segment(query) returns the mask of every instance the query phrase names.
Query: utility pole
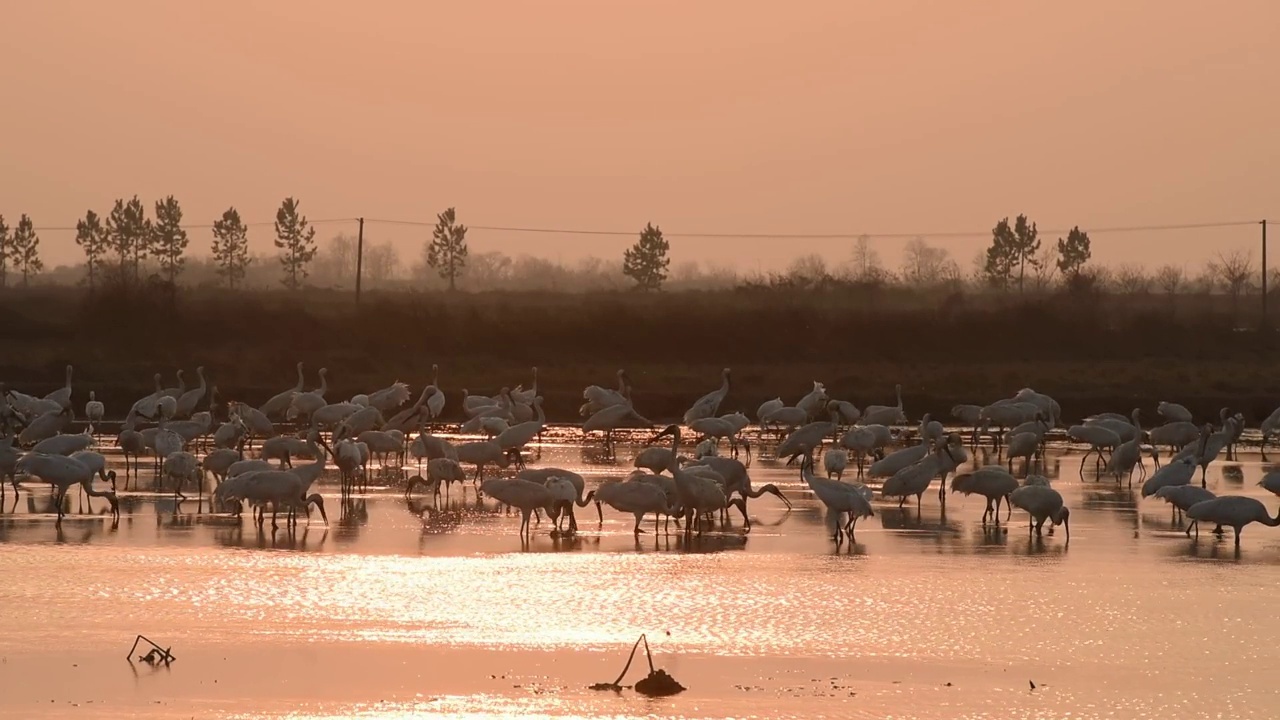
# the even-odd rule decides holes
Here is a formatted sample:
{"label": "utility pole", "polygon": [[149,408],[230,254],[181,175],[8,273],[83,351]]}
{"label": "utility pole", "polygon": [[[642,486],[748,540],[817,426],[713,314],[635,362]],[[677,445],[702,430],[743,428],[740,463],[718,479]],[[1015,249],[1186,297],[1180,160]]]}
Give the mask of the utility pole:
{"label": "utility pole", "polygon": [[1262,314],[1261,323],[1261,327],[1264,332],[1268,329],[1267,310],[1268,301],[1267,296],[1267,219],[1261,221],[1262,234],[1261,239],[1262,243],[1261,250],[1261,310]]}
{"label": "utility pole", "polygon": [[355,288],[355,295],[356,303],[359,304],[361,296],[362,270],[363,254],[363,240],[364,218],[360,217],[358,221],[357,256],[357,262]]}

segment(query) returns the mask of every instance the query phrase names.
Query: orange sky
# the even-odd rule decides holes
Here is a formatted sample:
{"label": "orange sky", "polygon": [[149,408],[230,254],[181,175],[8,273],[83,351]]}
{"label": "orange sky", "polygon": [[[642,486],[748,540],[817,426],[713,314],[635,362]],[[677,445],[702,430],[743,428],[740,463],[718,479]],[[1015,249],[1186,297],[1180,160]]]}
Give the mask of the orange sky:
{"label": "orange sky", "polygon": [[[43,0],[5,3],[0,124],[0,210],[11,224],[25,211],[43,226],[70,226],[91,206],[104,214],[117,196],[176,194],[191,222],[209,222],[233,203],[249,221],[270,220],[284,195],[296,195],[311,218],[356,216],[425,219],[451,204],[468,224],[634,229],[652,220],[668,231],[906,232],[987,229],[1001,216],[1026,212],[1044,228],[1280,218],[1280,4],[1273,1],[1191,2],[633,2],[567,1],[515,2],[168,2]],[[1235,246],[1256,242],[1256,227],[1221,231],[1095,237],[1095,259],[1199,262],[1210,253],[1196,239]],[[673,260],[714,259],[766,270],[810,250],[843,260],[849,242],[737,242],[676,240]],[[475,233],[472,247],[563,257],[619,254],[625,239]],[[370,226],[369,237],[393,239],[405,254],[414,253],[426,231]],[[76,257],[71,233],[43,232],[45,254],[56,263]],[[948,241],[965,269],[981,240]],[[257,250],[270,246],[266,228],[250,233]],[[892,260],[901,241],[882,240],[881,252]],[[192,245],[206,253],[207,232],[196,230]]]}

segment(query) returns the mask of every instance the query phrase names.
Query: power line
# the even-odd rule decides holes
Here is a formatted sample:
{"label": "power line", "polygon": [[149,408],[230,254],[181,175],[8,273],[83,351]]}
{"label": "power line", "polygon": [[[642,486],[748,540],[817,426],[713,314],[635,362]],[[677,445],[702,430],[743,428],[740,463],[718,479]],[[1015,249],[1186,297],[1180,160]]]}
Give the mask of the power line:
{"label": "power line", "polygon": [[[309,225],[315,225],[339,223],[355,223],[357,218],[333,218],[331,219],[307,220]],[[43,226],[37,225],[34,229],[38,232],[65,231],[79,231],[77,226]],[[211,229],[215,226],[211,223],[206,224],[182,224],[178,226],[184,230]],[[246,228],[255,227],[274,226],[275,221],[257,221],[259,222],[242,223]]]}

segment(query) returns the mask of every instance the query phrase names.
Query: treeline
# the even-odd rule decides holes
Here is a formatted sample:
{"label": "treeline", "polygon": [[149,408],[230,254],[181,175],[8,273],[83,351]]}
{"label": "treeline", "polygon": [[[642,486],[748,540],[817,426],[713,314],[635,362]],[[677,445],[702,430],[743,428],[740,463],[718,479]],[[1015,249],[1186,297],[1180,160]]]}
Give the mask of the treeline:
{"label": "treeline", "polygon": [[0,287],[15,284],[8,275],[20,276],[24,287],[43,274],[42,284],[80,284],[90,289],[127,289],[144,282],[165,287],[286,288],[353,289],[359,263],[363,288],[389,290],[539,291],[586,292],[632,289],[643,291],[713,290],[730,288],[786,290],[846,286],[1026,295],[1051,291],[1136,295],[1224,294],[1236,299],[1257,290],[1262,278],[1249,251],[1222,253],[1194,272],[1174,263],[1151,269],[1130,263],[1109,267],[1093,264],[1089,234],[1077,227],[1058,239],[1041,239],[1037,225],[1024,215],[996,222],[989,246],[963,266],[948,249],[920,237],[906,242],[899,267],[885,265],[870,236],[857,237],[845,262],[830,263],[820,254],[801,255],[777,271],[742,273],[728,266],[692,262],[670,263],[670,244],[659,227],[648,223],[619,260],[589,257],[567,264],[531,255],[468,251],[467,229],[453,207],[440,213],[417,262],[405,262],[390,243],[366,239],[361,263],[355,237],[343,232],[318,245],[315,231],[294,197],[283,200],[271,231],[276,255],[254,254],[249,251],[249,229],[233,206],[201,231],[210,233],[209,255],[189,255],[190,236],[180,204],[172,195],[156,202],[149,218],[146,205],[137,197],[118,200],[104,218],[91,209],[77,223],[75,241],[85,255],[84,264],[57,267],[47,272],[40,256],[40,239],[32,220],[25,213],[11,231],[0,215]]}

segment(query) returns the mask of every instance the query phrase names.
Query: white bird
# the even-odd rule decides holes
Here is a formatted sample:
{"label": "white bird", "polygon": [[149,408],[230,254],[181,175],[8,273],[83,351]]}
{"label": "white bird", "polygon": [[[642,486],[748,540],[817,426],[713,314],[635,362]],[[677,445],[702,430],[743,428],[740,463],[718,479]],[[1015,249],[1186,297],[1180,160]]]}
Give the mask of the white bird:
{"label": "white bird", "polygon": [[430,420],[430,412],[427,406],[427,402],[437,391],[434,385],[427,385],[416,401],[409,407],[397,413],[386,421],[384,428],[389,429],[397,429],[407,433],[424,422]]}
{"label": "white bird", "polygon": [[1135,408],[1132,412],[1130,418],[1121,420],[1110,417],[1094,418],[1085,421],[1084,426],[1104,427],[1113,431],[1122,442],[1132,439],[1138,433],[1140,425],[1139,418],[1139,409]]}
{"label": "white bird", "polygon": [[441,484],[445,484],[446,493],[454,482],[461,484],[465,482],[466,476],[458,462],[449,458],[440,457],[430,460],[427,464],[427,474],[425,478],[420,475],[411,477],[404,493],[408,497],[418,485],[422,485],[434,496],[439,495]]}
{"label": "white bird", "polygon": [[[1178,511],[1184,513],[1192,506],[1202,501],[1212,499],[1216,497],[1215,493],[1206,489],[1188,484],[1162,487],[1153,496],[1165,500]],[[1196,521],[1192,521],[1185,529],[1185,533],[1190,536],[1192,528],[1197,526]]]}
{"label": "white bird", "polygon": [[1020,487],[1018,481],[1004,468],[998,465],[988,465],[970,472],[957,474],[951,481],[952,493],[959,492],[965,495],[978,494],[986,498],[986,507],[982,520],[984,526],[989,515],[998,524],[998,514],[1001,501],[1005,501],[1009,513],[1011,513],[1010,495]]}
{"label": "white bird", "polygon": [[1202,471],[1202,488],[1207,485],[1207,468],[1230,443],[1236,432],[1238,422],[1236,418],[1227,418],[1222,429],[1217,432],[1210,433],[1211,427],[1206,424],[1202,430],[1200,442],[1186,446],[1174,456],[1172,460],[1177,460],[1191,456]]}
{"label": "white bird", "polygon": [[830,420],[823,422],[813,422],[800,427],[788,435],[779,445],[776,452],[779,458],[788,457],[790,462],[802,456],[812,459],[814,452],[828,435],[832,436],[833,443],[838,429],[838,416],[834,408],[828,405]]}
{"label": "white bird", "polygon": [[527,390],[523,390],[519,389],[511,393],[512,402],[521,403],[528,406],[532,406],[534,399],[538,396],[537,392],[538,388],[538,369],[535,365],[532,369],[532,374],[533,380],[531,389]]}
{"label": "white bird", "polygon": [[777,430],[793,430],[809,422],[810,416],[808,412],[802,408],[795,406],[783,406],[772,410],[762,418],[762,426],[767,425]]}
{"label": "white bird", "polygon": [[[685,514],[686,522],[685,533],[691,533],[696,518],[700,534],[702,532],[701,519],[703,515],[726,511],[728,507],[738,507],[748,528],[750,523],[746,508],[746,501],[742,498],[729,499],[724,488],[724,478],[707,466],[685,470],[680,468],[677,462],[668,468],[671,473],[679,499],[679,503]],[[681,430],[679,425],[670,425],[659,434],[658,438],[668,435],[674,436],[673,445],[678,443]]]}
{"label": "white bird", "polygon": [[304,393],[300,392],[293,395],[291,399],[289,408],[286,413],[286,419],[296,419],[302,422],[309,421],[313,413],[327,405],[324,398],[328,388],[327,381],[327,368],[322,368],[318,371],[321,382],[320,388]]}
{"label": "white bird", "polygon": [[812,390],[804,396],[797,402],[796,407],[804,411],[807,415],[806,420],[816,418],[830,400],[826,392],[825,387],[821,382],[814,381]]}
{"label": "white bird", "polygon": [[626,404],[629,402],[629,391],[630,383],[628,375],[624,369],[619,369],[616,374],[618,381],[618,389],[616,390],[595,385],[588,386],[584,389],[583,398],[586,402],[579,409],[580,416],[586,418],[610,406]]}
{"label": "white bird", "polygon": [[774,412],[783,408],[785,404],[780,397],[766,401],[759,406],[756,413],[757,421],[763,428],[769,423],[768,416]]}
{"label": "white bird", "polygon": [[586,499],[609,505],[620,512],[632,514],[635,519],[633,533],[637,535],[644,532],[640,526],[644,516],[648,514],[655,514],[655,533],[658,533],[658,523],[661,515],[675,516],[678,511],[661,487],[654,484],[643,482],[626,481],[606,483],[587,494]]}
{"label": "white bird", "polygon": [[907,420],[903,407],[901,388],[901,384],[896,384],[895,389],[897,402],[896,406],[888,406],[870,405],[864,408],[859,423],[863,425],[878,424],[889,426],[906,424]]}
{"label": "white bird", "polygon": [[432,370],[433,374],[431,383],[427,389],[432,391],[428,397],[427,402],[427,407],[430,413],[429,420],[433,422],[439,418],[442,414],[446,403],[446,395],[439,387],[438,377],[439,373],[439,369],[437,364],[432,364]]}
{"label": "white bird", "polygon": [[96,399],[95,391],[90,391],[89,396],[89,400],[85,406],[85,415],[90,424],[91,428],[101,423],[105,414],[104,404]]}
{"label": "white bird", "polygon": [[1141,497],[1145,498],[1153,495],[1162,488],[1189,484],[1194,477],[1196,466],[1195,457],[1185,457],[1170,462],[1162,467],[1143,483],[1141,490]]}
{"label": "white bird", "polygon": [[1089,445],[1090,449],[1084,456],[1081,461],[1083,469],[1083,462],[1092,454],[1097,453],[1099,465],[1105,461],[1101,450],[1105,449],[1112,450],[1120,445],[1122,441],[1119,435],[1112,429],[1098,425],[1075,425],[1068,428],[1067,435],[1072,441]]}
{"label": "white bird", "polygon": [[595,431],[601,431],[605,433],[605,441],[606,447],[612,447],[612,432],[617,429],[626,428],[651,428],[653,423],[636,412],[630,398],[630,387],[627,386],[627,401],[622,404],[604,407],[586,420],[582,426],[582,430],[585,435]]}
{"label": "white bird", "polygon": [[407,384],[397,381],[390,386],[369,394],[367,400],[369,406],[387,414],[391,413],[410,399],[410,392]]}
{"label": "white bird", "polygon": [[536,438],[543,430],[545,426],[545,416],[542,406],[542,397],[534,397],[533,402],[533,407],[537,415],[537,419],[524,422],[511,426],[501,432],[497,437],[497,441],[504,451],[508,452],[518,465],[523,465],[521,453],[525,446]]}
{"label": "white bird", "polygon": [[[870,503],[871,497],[870,490],[866,487],[818,477],[813,472],[812,460],[807,458],[802,463],[801,472],[803,478],[819,500],[828,510],[828,517],[834,520],[835,529],[833,538],[837,543],[841,542],[843,534],[847,531],[853,543],[854,531],[858,518],[874,516],[874,512]],[[841,522],[841,517],[846,514],[850,517],[847,524]]]}
{"label": "white bird", "polygon": [[173,480],[174,497],[180,499],[186,499],[181,490],[188,480],[196,481],[198,485],[198,493],[203,494],[203,482],[201,482],[203,474],[202,466],[195,456],[188,452],[182,451],[176,451],[164,456],[163,468],[163,480]]}
{"label": "white bird", "polygon": [[839,416],[840,421],[847,425],[852,425],[858,422],[862,418],[862,413],[853,403],[843,400],[832,400]]}
{"label": "white bird", "polygon": [[334,418],[342,416],[334,431],[334,438],[339,439],[347,437],[355,437],[367,431],[384,427],[382,412],[375,406],[354,408],[350,403],[338,403],[321,409],[312,414],[312,426],[317,427],[331,425]]}
{"label": "white bird", "polygon": [[1029,403],[1036,406],[1044,415],[1048,419],[1051,426],[1056,426],[1058,421],[1061,417],[1061,407],[1052,397],[1035,391],[1030,388],[1023,388],[1017,392],[1012,400],[1022,403]]}
{"label": "white bird", "polygon": [[357,436],[357,443],[364,443],[375,458],[381,455],[381,464],[384,468],[389,466],[390,455],[398,455],[404,448],[403,436],[397,431],[366,430]]}
{"label": "white bird", "polygon": [[175,409],[173,417],[178,418],[186,418],[191,416],[195,411],[198,404],[205,396],[207,389],[203,366],[199,366],[196,371],[199,379],[199,385],[195,388],[183,392],[176,400]]}
{"label": "white bird", "polygon": [[28,453],[18,460],[15,467],[17,473],[33,477],[54,486],[55,490],[54,502],[57,509],[58,525],[64,516],[63,503],[67,490],[74,485],[80,485],[89,497],[107,497],[113,516],[119,516],[118,502],[114,490],[94,490],[93,485],[94,473],[89,467],[73,459],[63,456]]}
{"label": "white bird", "polygon": [[274,460],[280,463],[281,468],[292,468],[292,458],[296,456],[314,458],[314,444],[309,443],[306,438],[289,435],[281,435],[264,440],[260,448],[259,457],[264,460]]}
{"label": "white bird", "polygon": [[[327,516],[321,496],[317,493],[303,498],[303,481],[291,471],[269,470],[244,474],[245,481],[238,489],[240,498],[257,504],[265,509],[265,505],[270,505],[272,510],[272,531],[278,530],[277,513],[282,510],[287,510],[290,514],[289,524],[294,524],[292,517],[297,510],[306,508],[313,504],[318,508],[323,519],[327,524]],[[258,526],[261,528],[265,518],[265,511],[258,521]]]}
{"label": "white bird", "polygon": [[349,402],[338,402],[316,408],[305,414],[312,428],[332,428],[336,429],[338,425],[348,418],[364,410],[376,412],[376,408],[364,408]]}
{"label": "white bird", "polygon": [[1266,458],[1267,460],[1265,451],[1268,440],[1274,435],[1280,432],[1280,407],[1277,407],[1272,413],[1265,418],[1260,425],[1262,458],[1265,462]]}
{"label": "white bird", "polygon": [[246,430],[254,436],[261,438],[275,437],[278,433],[273,423],[266,414],[257,409],[241,403],[232,403],[230,410],[232,415],[238,419]]}
{"label": "white bird", "polygon": [[32,420],[28,424],[19,434],[18,443],[23,446],[32,445],[53,437],[62,431],[67,425],[72,417],[69,409],[64,408],[56,411],[46,412]]}
{"label": "white bird", "polygon": [[873,478],[882,477],[891,477],[899,471],[916,463],[925,458],[933,449],[932,443],[925,442],[920,444],[901,449],[891,453],[883,458],[872,463],[867,471],[867,475]]}
{"label": "white bird", "polygon": [[114,491],[116,475],[114,471],[108,471],[106,458],[100,453],[89,450],[83,450],[70,454],[70,459],[74,460],[89,468],[92,473],[96,475],[105,482],[111,484]]}
{"label": "white bird", "polygon": [[186,384],[184,378],[184,370],[178,369],[176,373],[178,384],[176,387],[162,388],[158,391],[159,398],[169,397],[176,402],[177,398],[183,394],[186,390]]}
{"label": "white bird", "polygon": [[493,478],[484,481],[480,486],[480,492],[493,498],[501,503],[520,510],[521,516],[520,535],[524,537],[529,534],[529,520],[535,510],[550,510],[554,501],[554,497],[550,490],[543,484],[521,479],[505,479]]}
{"label": "white bird", "polygon": [[247,473],[260,471],[278,469],[271,465],[268,461],[260,459],[244,459],[233,462],[228,468],[226,474],[226,479],[238,477]]}
{"label": "white bird", "polygon": [[1193,419],[1192,413],[1184,406],[1179,404],[1163,401],[1158,404],[1157,411],[1166,423],[1181,422],[1191,423]]}
{"label": "white bird", "polygon": [[840,438],[839,445],[853,454],[858,463],[858,477],[863,476],[863,466],[868,455],[877,452],[891,441],[892,437],[890,429],[886,425],[873,425],[853,427]]}
{"label": "white bird", "polygon": [[700,398],[684,413],[683,420],[685,425],[689,425],[696,420],[711,417],[716,415],[722,402],[729,392],[731,373],[730,368],[723,368],[722,373],[722,384],[719,388],[706,394]]}
{"label": "white bird", "polygon": [[233,449],[225,448],[220,448],[208,453],[201,461],[201,466],[203,471],[213,476],[218,485],[226,480],[229,470],[234,463],[241,459],[239,452]]}
{"label": "white bird", "polygon": [[951,413],[952,417],[963,425],[971,428],[970,440],[972,445],[976,446],[978,441],[978,435],[982,421],[982,414],[983,406],[972,404],[959,404],[951,407]]}
{"label": "white bird", "polygon": [[509,464],[508,456],[497,442],[492,440],[463,443],[456,447],[457,462],[471,464],[476,468],[475,481],[482,481],[484,468],[488,465],[495,465],[500,468],[506,468]]}
{"label": "white bird", "polygon": [[93,437],[86,433],[78,433],[74,434],[59,434],[41,441],[31,448],[33,452],[45,454],[69,456],[77,452],[90,448],[93,444]]}
{"label": "white bird", "polygon": [[64,386],[46,395],[44,400],[56,403],[60,408],[67,409],[71,409],[72,389],[72,374],[73,370],[72,366],[68,364],[65,368],[65,382]]}
{"label": "white bird", "polygon": [[837,448],[831,448],[823,456],[824,469],[829,480],[834,474],[836,480],[842,479],[842,475],[848,464],[848,455],[845,450]]}
{"label": "white bird", "polygon": [[1012,492],[1008,497],[1012,505],[1028,512],[1036,535],[1040,535],[1043,524],[1047,520],[1055,526],[1060,524],[1064,526],[1067,543],[1070,539],[1069,520],[1070,511],[1064,504],[1061,494],[1046,485],[1023,485]]}
{"label": "white bird", "polygon": [[154,391],[150,394],[141,398],[135,402],[131,408],[130,413],[135,413],[143,417],[150,419],[154,419],[157,415],[157,402],[162,397],[165,392],[161,384],[161,376],[158,372],[153,375]]}
{"label": "white bird", "polygon": [[302,362],[298,362],[296,366],[297,372],[297,381],[294,387],[277,394],[271,398],[258,409],[267,418],[275,417],[283,419],[290,407],[294,396],[301,393],[305,385]]}
{"label": "white bird", "polygon": [[1273,527],[1280,525],[1280,512],[1275,518],[1271,517],[1262,502],[1253,498],[1241,496],[1221,496],[1198,503],[1190,507],[1186,512],[1187,517],[1197,522],[1202,521],[1213,522],[1220,526],[1231,526],[1235,532],[1235,547],[1239,549],[1241,532],[1244,526],[1253,522]]}
{"label": "white bird", "polygon": [[508,392],[508,388],[503,388],[502,392],[497,396],[491,397],[487,396],[470,394],[466,388],[462,388],[464,413],[470,418],[478,412],[486,408],[498,405],[503,395]]}
{"label": "white bird", "polygon": [[1150,443],[1157,446],[1168,446],[1173,453],[1196,441],[1201,436],[1201,427],[1189,422],[1183,422],[1179,421],[1165,424],[1152,429],[1148,433]]}
{"label": "white bird", "polygon": [[1029,471],[1032,460],[1038,452],[1042,437],[1033,432],[1020,432],[1009,436],[1006,442],[1006,451],[1009,473],[1013,472],[1013,460],[1018,457],[1024,458],[1024,474]]}
{"label": "white bird", "polygon": [[[883,498],[900,497],[899,508],[911,494],[916,496],[919,511],[923,493],[929,488],[935,477],[943,476],[942,486],[945,491],[945,475],[964,461],[952,449],[953,439],[944,437],[938,440],[932,452],[918,462],[901,469],[883,483],[881,490]],[[958,442],[958,436],[954,440]]]}

